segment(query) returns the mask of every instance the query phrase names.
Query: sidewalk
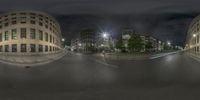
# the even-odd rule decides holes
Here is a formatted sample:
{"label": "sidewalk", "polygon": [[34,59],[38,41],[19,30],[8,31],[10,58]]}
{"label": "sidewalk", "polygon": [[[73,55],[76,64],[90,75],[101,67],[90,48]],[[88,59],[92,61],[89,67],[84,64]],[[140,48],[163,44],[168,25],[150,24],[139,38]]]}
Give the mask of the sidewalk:
{"label": "sidewalk", "polygon": [[54,54],[50,54],[36,55],[22,55],[24,56],[18,55],[0,55],[0,62],[3,63],[4,63],[17,66],[35,66],[48,63],[52,62],[61,58],[67,53],[66,51],[62,51]]}
{"label": "sidewalk", "polygon": [[104,54],[98,54],[98,56],[103,56],[107,59],[114,60],[141,60],[150,59],[154,59],[169,55],[172,54],[177,53],[180,51],[177,51],[173,52],[162,53],[152,54],[143,54],[139,55],[138,53],[138,55],[126,54],[114,54],[116,53],[111,54],[107,54],[103,55]]}
{"label": "sidewalk", "polygon": [[191,53],[185,52],[185,56],[186,55],[200,62],[200,55]]}

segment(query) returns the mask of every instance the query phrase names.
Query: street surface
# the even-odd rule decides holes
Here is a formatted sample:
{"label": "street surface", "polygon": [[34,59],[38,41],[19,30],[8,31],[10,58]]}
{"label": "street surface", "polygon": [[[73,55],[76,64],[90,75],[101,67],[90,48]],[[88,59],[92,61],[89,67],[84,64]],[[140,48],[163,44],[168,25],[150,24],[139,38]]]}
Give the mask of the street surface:
{"label": "street surface", "polygon": [[32,67],[33,66],[27,67],[23,66],[19,67],[4,64],[0,62],[0,100],[200,100],[200,62],[192,58],[180,53],[178,53],[157,57],[151,59],[141,60],[125,60],[117,61],[105,59],[99,56],[69,53],[64,57],[57,61],[44,65]]}

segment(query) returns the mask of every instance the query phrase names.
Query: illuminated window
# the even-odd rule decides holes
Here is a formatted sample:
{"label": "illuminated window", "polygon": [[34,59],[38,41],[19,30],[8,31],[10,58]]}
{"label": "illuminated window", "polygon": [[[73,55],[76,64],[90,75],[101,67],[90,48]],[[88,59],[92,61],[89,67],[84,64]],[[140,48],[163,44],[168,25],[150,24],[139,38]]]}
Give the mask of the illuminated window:
{"label": "illuminated window", "polygon": [[17,38],[17,30],[16,29],[12,29],[12,33],[11,34],[12,40],[16,40]]}

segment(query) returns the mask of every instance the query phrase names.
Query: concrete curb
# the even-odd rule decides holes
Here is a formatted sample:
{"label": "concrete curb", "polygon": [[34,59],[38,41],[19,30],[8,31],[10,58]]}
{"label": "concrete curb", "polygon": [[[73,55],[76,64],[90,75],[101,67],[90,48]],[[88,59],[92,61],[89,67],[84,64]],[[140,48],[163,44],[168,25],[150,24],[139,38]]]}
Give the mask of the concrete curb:
{"label": "concrete curb", "polygon": [[174,52],[163,53],[157,54],[148,54],[150,55],[146,54],[148,55],[136,56],[134,56],[130,57],[132,56],[128,57],[124,57],[126,56],[122,57],[114,55],[113,57],[108,57],[108,55],[105,55],[106,60],[107,59],[114,60],[141,60],[150,59],[154,59],[162,57],[173,54],[177,53],[180,51],[176,51]]}
{"label": "concrete curb", "polygon": [[48,60],[34,62],[30,63],[24,62],[18,63],[17,61],[17,63],[14,61],[8,61],[0,59],[0,63],[2,63],[14,66],[18,66],[22,67],[29,66],[38,66],[50,63],[60,59],[66,55],[68,53],[66,52],[62,52],[61,54],[59,53],[57,57],[51,58],[46,59]]}

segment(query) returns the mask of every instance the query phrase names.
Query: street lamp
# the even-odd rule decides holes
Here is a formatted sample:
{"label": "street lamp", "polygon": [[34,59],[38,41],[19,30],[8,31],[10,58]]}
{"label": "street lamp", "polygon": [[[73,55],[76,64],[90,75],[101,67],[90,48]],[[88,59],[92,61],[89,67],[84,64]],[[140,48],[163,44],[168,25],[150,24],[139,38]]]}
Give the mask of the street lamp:
{"label": "street lamp", "polygon": [[65,40],[65,38],[61,38],[63,39],[60,41],[64,42]]}
{"label": "street lamp", "polygon": [[82,46],[81,42],[80,44],[79,42],[78,46]]}
{"label": "street lamp", "polygon": [[193,37],[196,37],[196,34],[193,34]]}
{"label": "street lamp", "polygon": [[169,42],[168,40],[167,43],[170,47],[171,43],[170,40]]}
{"label": "street lamp", "polygon": [[103,32],[103,38],[108,38],[108,36],[107,32]]}

